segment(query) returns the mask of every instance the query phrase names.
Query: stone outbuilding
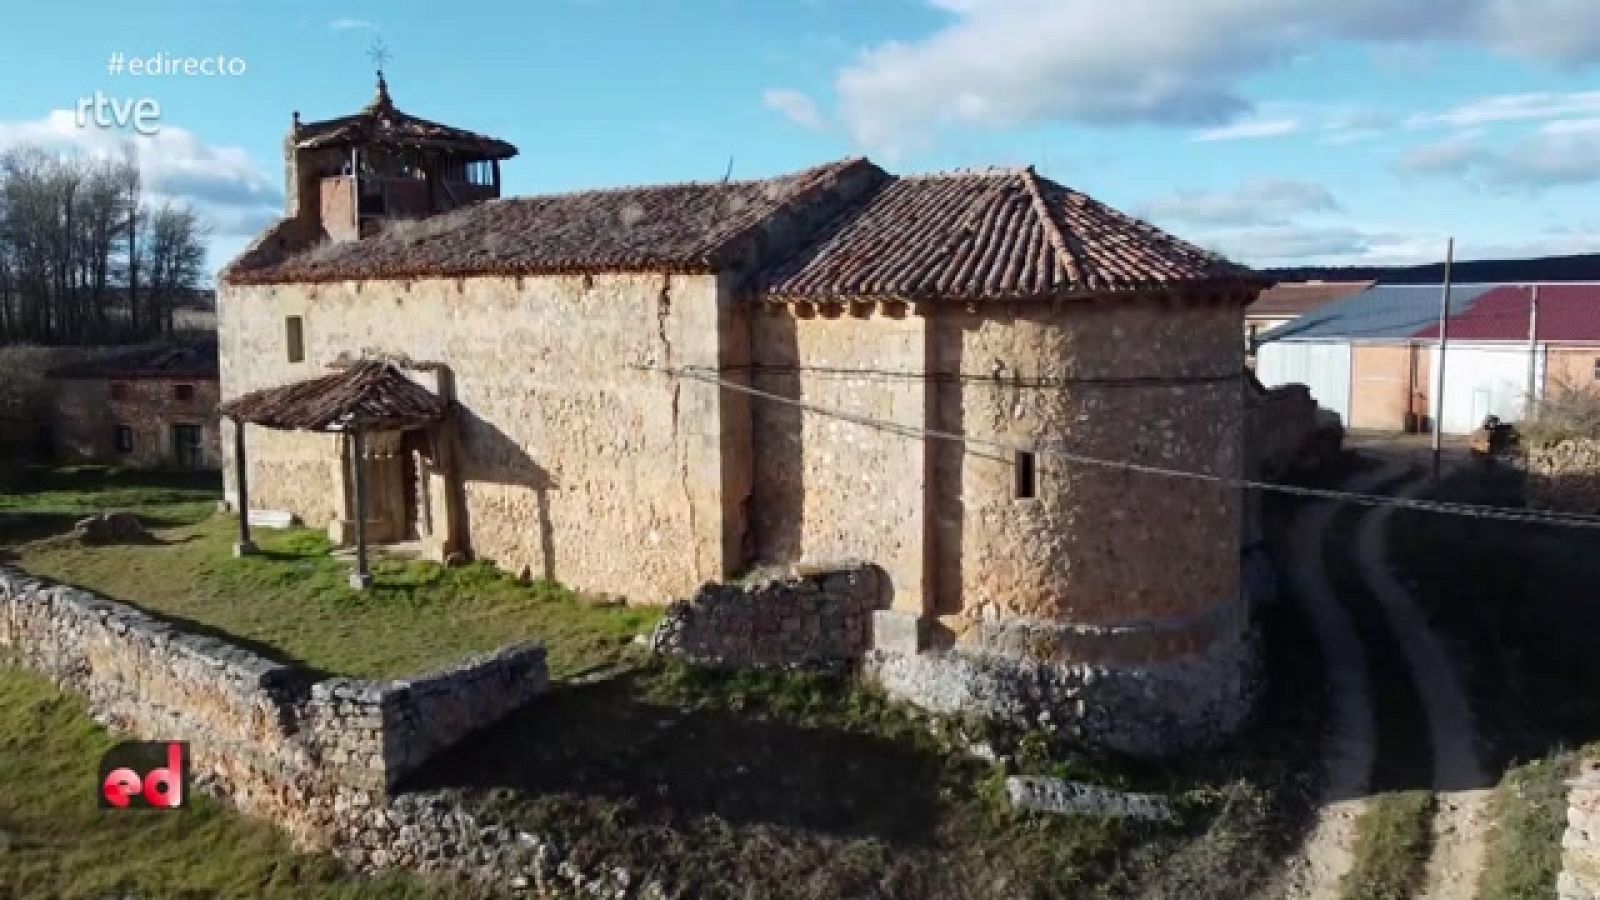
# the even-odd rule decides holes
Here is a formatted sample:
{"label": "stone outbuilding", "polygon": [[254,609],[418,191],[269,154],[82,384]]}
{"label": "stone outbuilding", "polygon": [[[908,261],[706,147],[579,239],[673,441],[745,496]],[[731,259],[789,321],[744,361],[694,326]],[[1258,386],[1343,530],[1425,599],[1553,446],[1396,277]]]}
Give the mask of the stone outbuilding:
{"label": "stone outbuilding", "polygon": [[54,415],[51,430],[56,460],[80,463],[87,462],[140,468],[215,469],[221,465],[218,428],[214,412],[219,398],[218,349],[214,339],[186,343],[164,343],[133,348],[53,368],[47,375],[54,388]]}
{"label": "stone outbuilding", "polygon": [[[307,138],[331,129],[297,122],[288,142],[289,213],[223,271],[220,310],[223,400],[325,376],[330,365],[384,359],[444,400],[452,412],[425,445],[376,434],[363,473],[407,500],[368,530],[421,542],[433,555],[489,558],[511,571],[659,604],[759,566],[860,560],[877,566],[884,589],[868,666],[888,688],[938,710],[968,709],[1022,718],[1051,710],[1130,750],[1163,749],[1227,732],[1245,710],[1252,653],[1240,581],[1242,503],[1238,491],[1213,479],[1177,478],[1099,464],[1110,460],[1231,479],[1242,474],[1243,309],[1263,285],[1253,274],[1023,167],[901,177],[856,158],[767,179],[638,187],[470,202],[420,215],[413,209],[354,227],[325,192],[346,189],[335,158],[351,158],[358,196],[370,154],[408,160],[417,196],[462,198],[446,186],[473,153],[498,165],[504,145],[465,131],[383,127],[384,116],[399,116],[385,88],[337,154]],[[352,450],[335,435],[252,430],[246,475],[252,506],[283,510],[342,534]],[[451,447],[448,470],[434,463],[440,441]]]}

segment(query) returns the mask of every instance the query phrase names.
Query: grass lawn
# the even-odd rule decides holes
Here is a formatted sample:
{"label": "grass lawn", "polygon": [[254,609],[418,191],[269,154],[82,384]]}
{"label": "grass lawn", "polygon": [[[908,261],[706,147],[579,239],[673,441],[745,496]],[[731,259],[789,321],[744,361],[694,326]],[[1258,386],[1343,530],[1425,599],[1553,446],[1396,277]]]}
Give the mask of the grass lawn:
{"label": "grass lawn", "polygon": [[[1600,531],[1400,511],[1393,526],[1392,562],[1412,583],[1433,624],[1471,665],[1464,669],[1490,770],[1506,773],[1495,793],[1493,831],[1479,894],[1487,900],[1552,896],[1566,811],[1564,780],[1573,763],[1573,749],[1600,739],[1600,656],[1593,651],[1593,636],[1600,632],[1600,603],[1595,602],[1594,585],[1600,582]],[[1523,476],[1507,466],[1463,470],[1445,479],[1432,493],[1438,499],[1501,506],[1523,506]]]}
{"label": "grass lawn", "polygon": [[274,827],[246,818],[198,794],[178,812],[107,812],[95,805],[95,762],[117,740],[90,721],[80,700],[60,692],[42,678],[4,665],[0,656],[0,896],[8,898],[225,897],[316,898],[422,898],[449,896],[447,885],[399,875],[375,879],[354,877],[330,857],[296,854]]}
{"label": "grass lawn", "polygon": [[[261,558],[234,560],[232,522],[214,514],[216,487],[151,476],[85,471],[38,473],[0,509],[0,536],[26,570],[92,588],[323,671],[376,677],[421,672],[524,638],[545,642],[558,681],[551,693],[420,771],[405,789],[445,793],[494,822],[557,836],[579,866],[630,868],[639,878],[657,877],[683,897],[1238,897],[1265,880],[1298,839],[1316,746],[1315,661],[1299,650],[1309,639],[1287,605],[1267,613],[1270,688],[1257,723],[1227,747],[1158,766],[1108,758],[1044,733],[1003,733],[971,723],[921,720],[846,676],[800,673],[720,673],[648,659],[631,640],[656,622],[657,611],[592,606],[556,584],[521,584],[482,565],[447,568],[422,562],[385,561],[370,592],[352,592],[321,534],[260,530]],[[49,810],[78,802],[77,812],[21,818],[0,799],[0,825],[41,846],[32,867],[52,873],[60,893],[97,890],[132,872],[146,884],[250,894],[301,878],[327,891],[381,889],[346,879],[327,861],[295,858],[265,830],[208,805],[168,836],[195,830],[223,842],[215,873],[163,849],[140,863],[138,835],[110,832],[92,854],[53,844],[98,815],[70,772],[91,766],[104,738],[83,720],[81,708],[26,676],[0,670],[0,689],[28,698],[13,731],[31,736],[4,744],[0,785],[30,778],[50,785]],[[1171,795],[1181,816],[1174,825],[1013,813],[1004,797],[1004,778],[1015,772],[1049,774]],[[131,508],[155,527],[153,542],[89,548],[50,538],[86,512]],[[49,759],[48,778],[22,774],[27,759]],[[986,740],[1003,759],[976,759],[966,748]],[[0,885],[31,876],[0,859]]]}
{"label": "grass lawn", "polygon": [[[324,672],[365,677],[395,677],[425,673],[518,640],[537,639],[546,643],[553,678],[612,666],[632,651],[631,638],[649,630],[660,616],[657,610],[592,607],[558,584],[522,584],[484,563],[451,568],[427,561],[381,560],[374,565],[375,583],[370,592],[353,591],[345,582],[351,565],[332,556],[325,534],[310,530],[254,530],[263,555],[239,560],[230,556],[237,525],[231,517],[216,514],[217,488],[168,476],[86,469],[40,478],[42,489],[3,498],[0,540],[35,539],[14,549],[12,562],[33,573],[99,591],[200,630],[218,631],[248,642],[267,655]],[[73,521],[94,511],[131,509],[153,527],[155,542],[94,547],[39,538],[68,529]]]}

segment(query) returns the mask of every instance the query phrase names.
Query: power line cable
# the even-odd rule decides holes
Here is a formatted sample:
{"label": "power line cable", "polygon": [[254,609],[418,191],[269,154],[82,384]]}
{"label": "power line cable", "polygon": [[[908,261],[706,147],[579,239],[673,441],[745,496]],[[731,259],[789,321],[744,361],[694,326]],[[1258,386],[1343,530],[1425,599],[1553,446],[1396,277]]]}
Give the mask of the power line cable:
{"label": "power line cable", "polygon": [[677,368],[652,365],[636,365],[629,368],[660,373],[670,377],[698,381],[817,414],[912,438],[943,440],[1010,454],[1030,452],[1059,457],[1078,464],[1135,473],[1210,483],[1243,490],[1256,490],[1368,506],[1381,506],[1465,517],[1567,527],[1600,529],[1600,516],[1560,513],[1351,492],[1262,481],[1089,456],[1048,444],[1025,446],[889,421],[813,404],[729,380],[705,368]]}

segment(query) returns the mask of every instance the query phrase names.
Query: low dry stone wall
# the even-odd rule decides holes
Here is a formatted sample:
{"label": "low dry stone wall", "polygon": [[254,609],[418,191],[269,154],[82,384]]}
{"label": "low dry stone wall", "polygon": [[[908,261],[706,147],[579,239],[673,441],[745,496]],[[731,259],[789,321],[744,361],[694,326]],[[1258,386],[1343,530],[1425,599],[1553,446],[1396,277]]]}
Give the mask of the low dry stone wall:
{"label": "low dry stone wall", "polygon": [[775,667],[825,665],[860,660],[872,644],[871,616],[885,597],[881,573],[871,565],[854,565],[835,569],[729,584],[707,583],[690,600],[673,604],[650,639],[654,651],[704,665],[728,667]]}
{"label": "low dry stone wall", "polygon": [[323,679],[216,638],[186,632],[126,604],[0,566],[0,646],[8,648],[9,657],[81,695],[101,724],[150,740],[188,740],[196,784],[248,812],[278,822],[305,848],[348,850],[367,827],[358,812],[388,806],[394,786],[434,754],[519,707],[546,690],[545,650],[534,644],[515,645],[433,676],[401,681],[368,681],[345,678]]}
{"label": "low dry stone wall", "polygon": [[1584,762],[1577,778],[1570,785],[1566,830],[1562,842],[1562,869],[1557,882],[1558,900],[1600,900],[1600,759],[1590,758]]}
{"label": "low dry stone wall", "polygon": [[1584,439],[1569,439],[1545,443],[1525,444],[1528,500],[1531,506],[1541,509],[1584,514],[1600,514],[1600,440]]}

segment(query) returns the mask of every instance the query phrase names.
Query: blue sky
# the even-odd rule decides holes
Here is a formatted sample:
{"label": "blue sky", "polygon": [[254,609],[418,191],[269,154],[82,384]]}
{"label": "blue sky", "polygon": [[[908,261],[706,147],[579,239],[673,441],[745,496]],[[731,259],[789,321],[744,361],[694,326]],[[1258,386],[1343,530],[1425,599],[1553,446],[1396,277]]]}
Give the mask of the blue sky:
{"label": "blue sky", "polygon": [[[1588,0],[1340,0],[683,0],[541,0],[471,4],[388,2],[137,2],[117,4],[26,4],[10,11],[0,44],[9,71],[0,95],[0,149],[23,142],[109,153],[134,140],[153,194],[194,204],[213,225],[212,263],[221,264],[282,209],[281,142],[295,108],[308,120],[350,113],[370,99],[374,81],[366,50],[380,36],[391,54],[386,73],[401,109],[506,138],[522,151],[504,167],[507,193],[526,194],[594,186],[721,178],[731,156],[735,177],[764,176],[861,153],[898,172],[1032,163],[1047,175],[1248,264],[1407,263],[1438,259],[1450,234],[1464,259],[1600,250],[1600,18]],[[120,99],[150,97],[161,105],[160,131],[151,137],[75,124],[72,109],[95,90]],[[247,69],[238,76],[114,76],[106,68],[114,52],[133,57],[239,57]]]}

